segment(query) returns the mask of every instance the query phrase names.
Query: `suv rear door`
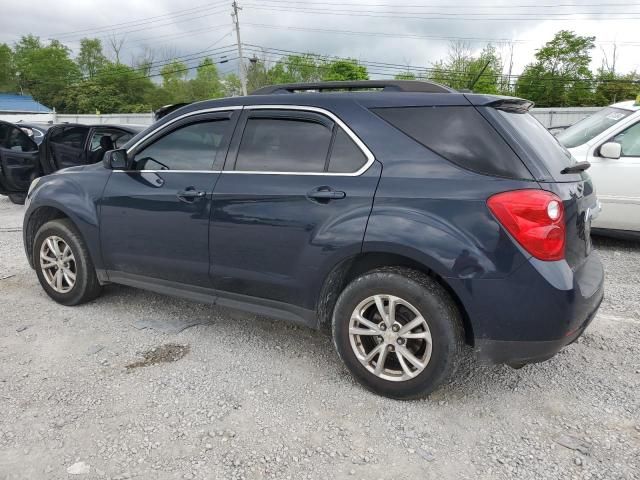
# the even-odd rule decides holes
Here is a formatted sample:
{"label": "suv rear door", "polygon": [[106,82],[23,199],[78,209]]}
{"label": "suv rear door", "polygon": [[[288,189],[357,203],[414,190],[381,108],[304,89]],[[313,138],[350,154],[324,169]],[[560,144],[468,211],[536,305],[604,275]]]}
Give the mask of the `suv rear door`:
{"label": "suv rear door", "polygon": [[381,172],[381,166],[365,146],[339,119],[329,112],[309,107],[245,107],[225,163],[225,168],[214,189],[210,229],[211,266],[210,273],[219,295],[218,303],[224,304],[252,296],[313,310],[317,292],[329,265],[335,265],[341,257],[360,252],[363,238],[375,191]]}
{"label": "suv rear door", "polygon": [[0,121],[0,193],[19,192],[26,192],[32,179],[40,175],[39,162],[39,152],[38,145],[32,140],[28,136],[24,131],[12,123]]}

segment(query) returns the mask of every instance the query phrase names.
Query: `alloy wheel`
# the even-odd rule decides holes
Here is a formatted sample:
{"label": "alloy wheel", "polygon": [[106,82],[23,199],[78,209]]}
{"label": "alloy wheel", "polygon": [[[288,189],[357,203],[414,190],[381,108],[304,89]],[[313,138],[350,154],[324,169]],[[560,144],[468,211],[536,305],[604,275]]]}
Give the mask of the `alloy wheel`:
{"label": "alloy wheel", "polygon": [[349,325],[350,344],[356,357],[367,370],[380,378],[391,381],[405,381],[416,377],[425,369],[431,357],[432,349],[432,338],[427,321],[411,303],[397,296],[382,294],[367,297],[353,311]]}
{"label": "alloy wheel", "polygon": [[59,293],[67,293],[72,290],[76,283],[77,267],[74,255],[69,245],[61,238],[57,236],[48,236],[42,244],[40,250],[40,267],[44,278],[48,285],[54,290]]}

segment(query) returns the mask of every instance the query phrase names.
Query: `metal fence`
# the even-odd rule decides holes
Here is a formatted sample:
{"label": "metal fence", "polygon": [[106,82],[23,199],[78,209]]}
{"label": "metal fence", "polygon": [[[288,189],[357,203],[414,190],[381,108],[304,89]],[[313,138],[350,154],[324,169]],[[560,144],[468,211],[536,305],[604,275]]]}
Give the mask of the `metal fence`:
{"label": "metal fence", "polygon": [[[22,121],[27,122],[37,122],[44,123],[51,122],[56,123],[60,122],[94,124],[128,124],[149,125],[154,122],[152,113],[90,115],[70,114],[58,114],[54,113],[46,114],[4,114],[0,113],[0,120],[4,120],[14,122]],[[568,126],[601,109],[601,107],[572,107],[568,108],[533,108],[532,113],[546,128],[562,126]]]}

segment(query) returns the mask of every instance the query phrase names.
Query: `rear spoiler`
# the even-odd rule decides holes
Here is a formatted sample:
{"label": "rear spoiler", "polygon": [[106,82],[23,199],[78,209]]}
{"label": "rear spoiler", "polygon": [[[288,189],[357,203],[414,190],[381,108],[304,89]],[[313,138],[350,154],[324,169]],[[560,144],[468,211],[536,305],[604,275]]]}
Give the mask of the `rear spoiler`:
{"label": "rear spoiler", "polygon": [[526,113],[534,106],[534,102],[522,99],[512,98],[507,99],[503,99],[497,100],[486,105],[496,109],[511,113]]}

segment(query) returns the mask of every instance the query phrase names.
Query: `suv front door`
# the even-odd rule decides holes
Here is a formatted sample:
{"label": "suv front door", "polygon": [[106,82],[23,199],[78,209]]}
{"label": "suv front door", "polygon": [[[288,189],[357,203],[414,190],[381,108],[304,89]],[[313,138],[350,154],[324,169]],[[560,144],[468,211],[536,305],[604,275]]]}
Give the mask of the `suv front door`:
{"label": "suv front door", "polygon": [[594,149],[594,154],[588,159],[592,166],[588,171],[593,178],[598,196],[603,205],[603,209],[600,215],[594,222],[593,227],[599,228],[640,231],[640,122],[636,122],[602,143],[613,142],[621,144],[621,157],[616,159],[606,158],[599,155],[599,146]]}
{"label": "suv front door", "polygon": [[45,175],[64,168],[86,164],[86,151],[85,147],[89,133],[91,127],[82,125],[59,125],[49,129],[42,145],[43,150]]}
{"label": "suv front door", "polygon": [[334,265],[342,257],[360,252],[366,224],[382,167],[360,140],[333,114],[309,107],[246,107],[236,131],[223,172],[214,189],[210,229],[211,255],[211,276],[219,296],[218,303],[232,305],[234,301],[261,303],[288,310],[287,304],[300,307],[308,311],[315,309],[314,300],[327,272],[328,265]]}
{"label": "suv front door", "polygon": [[22,192],[26,192],[32,179],[40,175],[39,162],[39,150],[37,144],[32,140],[21,129],[10,123],[0,121],[0,193]]}
{"label": "suv front door", "polygon": [[110,277],[128,283],[135,281],[163,280],[182,284],[210,286],[208,274],[209,256],[208,228],[210,213],[211,193],[218,177],[237,116],[231,110],[206,114],[191,115],[173,122],[131,148],[128,153],[131,165],[127,171],[113,171],[106,185],[101,202],[101,220],[100,231],[103,260]]}

